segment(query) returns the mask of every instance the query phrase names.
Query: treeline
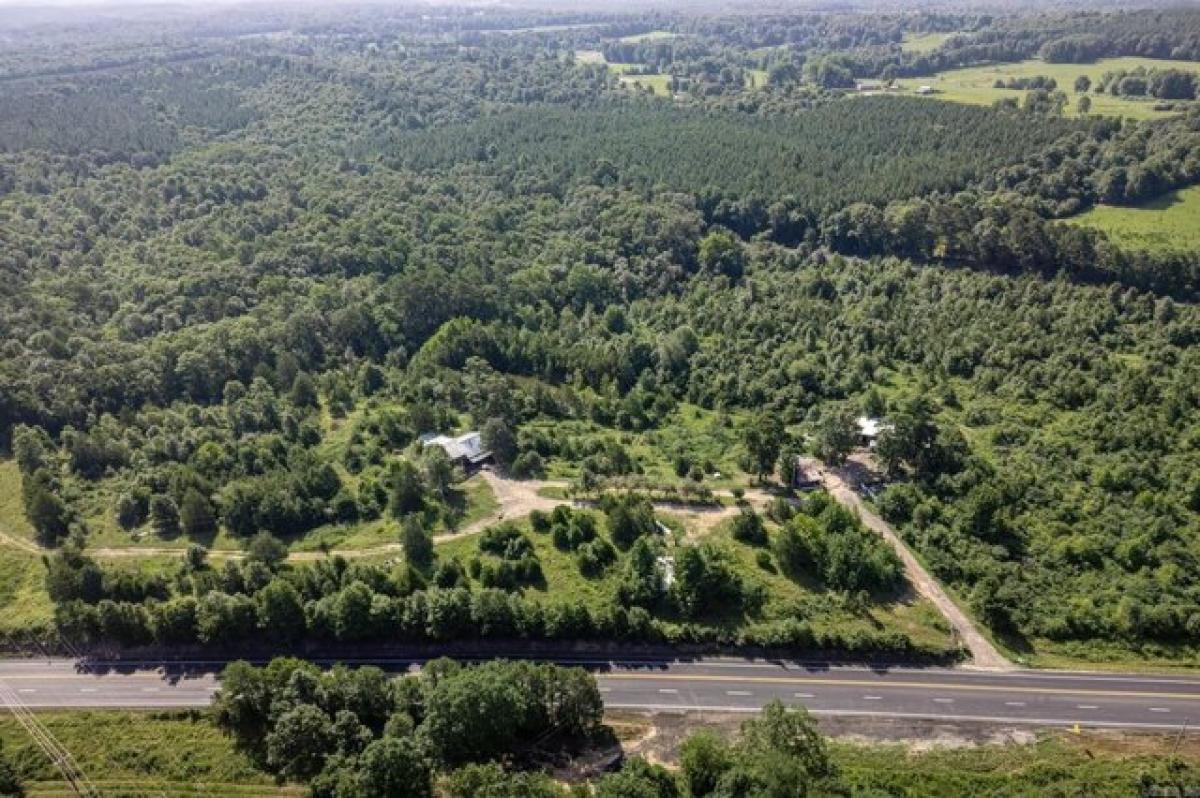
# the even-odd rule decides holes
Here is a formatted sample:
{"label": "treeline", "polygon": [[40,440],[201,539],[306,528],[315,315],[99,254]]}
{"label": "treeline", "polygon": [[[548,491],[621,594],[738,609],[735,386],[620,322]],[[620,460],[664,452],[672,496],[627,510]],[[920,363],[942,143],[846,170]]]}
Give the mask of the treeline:
{"label": "treeline", "polygon": [[1014,62],[1039,57],[1050,63],[1089,63],[1098,59],[1127,56],[1200,61],[1200,14],[1193,9],[1176,8],[1150,11],[1099,14],[1079,13],[1018,14],[992,19],[978,29],[951,36],[932,52],[906,52],[897,46],[868,45],[844,48],[819,58],[829,62],[829,67],[819,73],[833,80],[839,77],[892,79],[921,76],[956,68],[981,64]]}
{"label": "treeline", "polygon": [[308,662],[277,658],[261,669],[240,661],[225,667],[214,703],[215,721],[261,766],[283,779],[309,784],[313,796],[340,797],[433,796],[436,774],[464,766],[505,760],[582,745],[600,731],[603,708],[595,680],[581,669],[529,663],[496,661],[468,667],[446,659],[427,663],[418,674],[394,678],[373,667],[351,669],[340,666],[324,672]]}
{"label": "treeline", "polygon": [[612,774],[566,787],[533,769],[544,757],[580,751],[603,741],[601,694],[593,677],[580,669],[522,662],[493,661],[469,667],[444,658],[426,663],[417,674],[392,677],[377,668],[337,666],[327,672],[299,660],[280,658],[261,668],[240,661],[225,667],[214,703],[215,720],[258,765],[282,778],[306,784],[317,798],[478,798],[485,795],[536,798],[728,796],[775,793],[780,794],[839,794],[844,788],[824,741],[807,712],[772,702],[761,714],[744,722],[734,742],[701,731],[684,742],[678,775],[635,757]]}
{"label": "treeline", "polygon": [[[940,658],[948,652],[916,643],[901,632],[815,627],[794,612],[762,612],[768,597],[758,583],[734,572],[726,554],[710,543],[664,549],[647,502],[610,496],[602,500],[607,520],[602,533],[591,516],[562,508],[530,519],[535,534],[549,535],[557,548],[573,554],[581,574],[591,579],[610,572],[613,603],[598,607],[577,599],[540,597],[526,589],[546,590],[541,566],[531,541],[514,525],[497,525],[479,537],[478,553],[466,562],[436,557],[426,533],[402,525],[406,568],[391,570],[334,559],[296,568],[283,564],[285,550],[266,533],[251,541],[245,561],[226,560],[219,569],[209,565],[204,549],[192,546],[174,575],[146,575],[101,565],[68,544],[49,559],[46,582],[59,632],[78,644],[113,643],[125,646],[246,645],[258,640],[293,649],[308,644],[420,643],[465,640],[589,640],[803,649],[863,656],[889,655]],[[743,512],[734,528],[734,539],[773,552],[783,571],[799,581],[814,576],[825,588],[851,595],[890,595],[902,581],[900,565],[888,547],[835,502],[815,498],[800,511],[780,510],[784,528],[769,538],[760,518],[750,511]],[[712,621],[733,613],[750,619],[736,626]],[[664,559],[672,560],[668,578]]]}
{"label": "treeline", "polygon": [[1107,93],[1114,96],[1152,97],[1164,100],[1196,100],[1200,76],[1195,72],[1173,69],[1159,69],[1139,67],[1131,70],[1105,71],[1093,87],[1096,93]]}

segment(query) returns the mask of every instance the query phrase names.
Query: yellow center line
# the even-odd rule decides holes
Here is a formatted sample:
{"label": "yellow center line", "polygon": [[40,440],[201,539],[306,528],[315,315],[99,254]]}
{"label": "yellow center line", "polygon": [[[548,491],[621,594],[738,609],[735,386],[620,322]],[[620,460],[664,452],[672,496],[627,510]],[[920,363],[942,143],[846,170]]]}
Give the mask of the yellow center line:
{"label": "yellow center line", "polygon": [[646,674],[597,674],[598,681],[644,680],[651,681],[718,682],[748,684],[807,685],[838,687],[869,687],[882,690],[891,689],[911,689],[1040,694],[1048,695],[1153,698],[1194,701],[1200,701],[1200,694],[1115,690],[1071,689],[1040,687],[966,684],[901,681],[886,681],[859,679],[833,679],[813,677],[745,677],[710,675]]}

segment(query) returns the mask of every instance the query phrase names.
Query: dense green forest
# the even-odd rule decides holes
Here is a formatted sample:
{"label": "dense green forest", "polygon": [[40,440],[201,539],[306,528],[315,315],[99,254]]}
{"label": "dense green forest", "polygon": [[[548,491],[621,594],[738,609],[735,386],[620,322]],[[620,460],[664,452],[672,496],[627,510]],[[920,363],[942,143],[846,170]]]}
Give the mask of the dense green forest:
{"label": "dense green forest", "polygon": [[[39,607],[2,630],[51,629],[77,643],[204,644],[261,638],[289,645],[491,638],[616,639],[946,658],[955,652],[935,623],[902,627],[903,585],[890,550],[824,497],[752,507],[744,492],[788,480],[798,452],[844,457],[847,420],[865,412],[893,423],[875,456],[890,485],[874,500],[931,568],[1012,651],[1168,659],[1193,656],[1200,629],[1200,254],[1124,251],[1098,232],[1062,221],[1095,204],[1133,205],[1200,181],[1200,112],[1185,99],[1167,116],[1142,122],[1091,116],[1067,120],[1042,86],[1001,107],[967,107],[925,96],[852,96],[855,78],[899,76],[993,60],[1197,56],[1195,10],[1140,14],[560,14],[497,9],[436,19],[305,10],[173,15],[54,27],[31,11],[0,15],[0,31],[25,43],[0,58],[0,485],[0,557],[46,571]],[[489,489],[419,443],[419,435],[480,429],[508,477],[568,477],[592,510],[481,529]],[[728,507],[713,540],[622,488]],[[396,546],[391,554],[286,560],[371,534]],[[676,80],[668,96],[632,89],[618,79],[621,68]],[[928,53],[903,49],[907,35],[953,33]]]}

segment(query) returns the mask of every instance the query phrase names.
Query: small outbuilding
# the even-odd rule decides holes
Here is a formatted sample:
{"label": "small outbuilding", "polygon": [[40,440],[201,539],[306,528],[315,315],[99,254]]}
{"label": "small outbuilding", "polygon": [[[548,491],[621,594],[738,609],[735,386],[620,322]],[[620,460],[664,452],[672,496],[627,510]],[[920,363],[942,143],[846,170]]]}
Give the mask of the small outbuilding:
{"label": "small outbuilding", "polygon": [[472,431],[456,437],[430,433],[422,435],[420,439],[423,447],[436,446],[440,447],[452,462],[467,471],[475,470],[490,460],[492,453],[484,448],[480,432]]}
{"label": "small outbuilding", "polygon": [[859,431],[860,445],[865,448],[872,448],[875,444],[880,434],[892,428],[892,425],[886,423],[878,419],[865,416],[861,416],[856,419],[856,423]]}

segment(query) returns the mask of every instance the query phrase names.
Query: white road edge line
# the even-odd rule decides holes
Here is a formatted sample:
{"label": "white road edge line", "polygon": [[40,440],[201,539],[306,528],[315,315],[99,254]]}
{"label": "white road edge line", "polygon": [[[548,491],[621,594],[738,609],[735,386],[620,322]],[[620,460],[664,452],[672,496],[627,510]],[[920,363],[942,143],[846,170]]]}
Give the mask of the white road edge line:
{"label": "white road edge line", "polygon": [[[968,715],[953,715],[930,713],[912,713],[880,712],[864,710],[817,710],[808,710],[812,715],[833,717],[842,716],[897,718],[951,721],[968,721],[992,723],[1073,727],[1080,721],[1072,719],[1003,717]],[[716,712],[759,713],[761,709],[752,707],[712,705],[646,704],[627,704],[615,703],[606,705],[610,709]],[[1111,721],[1086,721],[1087,727],[1158,729],[1179,729],[1179,724]]]}

